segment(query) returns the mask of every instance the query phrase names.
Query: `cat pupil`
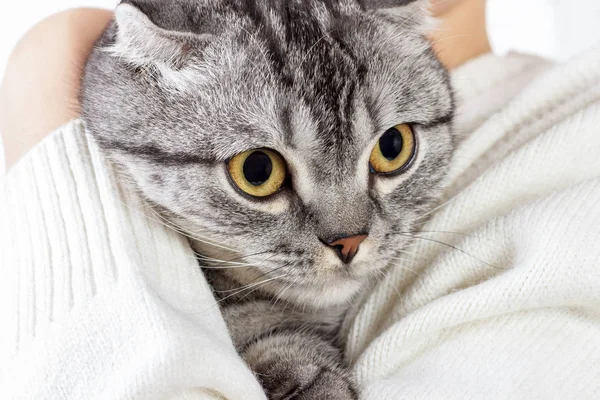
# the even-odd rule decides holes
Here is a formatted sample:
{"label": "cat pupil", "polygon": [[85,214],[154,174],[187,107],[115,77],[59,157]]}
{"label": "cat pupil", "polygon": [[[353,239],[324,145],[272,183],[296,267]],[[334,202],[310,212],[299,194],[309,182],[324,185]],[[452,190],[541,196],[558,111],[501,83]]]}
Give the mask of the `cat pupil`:
{"label": "cat pupil", "polygon": [[396,159],[401,152],[403,147],[403,140],[402,136],[398,130],[394,128],[391,128],[383,134],[380,139],[379,144],[381,151],[382,155],[388,160],[392,160]]}
{"label": "cat pupil", "polygon": [[255,186],[259,186],[265,183],[271,175],[273,166],[270,158],[267,154],[257,151],[248,156],[243,165],[243,172],[246,179],[249,183]]}

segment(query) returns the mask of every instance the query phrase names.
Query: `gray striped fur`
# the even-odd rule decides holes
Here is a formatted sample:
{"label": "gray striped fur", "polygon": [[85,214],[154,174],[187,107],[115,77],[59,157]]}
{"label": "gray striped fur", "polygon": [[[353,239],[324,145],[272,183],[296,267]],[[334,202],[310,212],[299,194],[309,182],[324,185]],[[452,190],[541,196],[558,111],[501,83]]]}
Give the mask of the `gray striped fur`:
{"label": "gray striped fur", "polygon": [[[83,117],[92,136],[153,207],[174,226],[187,233],[218,299],[237,349],[261,381],[270,399],[357,399],[358,394],[344,360],[338,335],[340,323],[353,299],[392,262],[398,251],[407,245],[422,216],[431,210],[442,190],[454,144],[451,128],[453,105],[448,77],[421,31],[425,16],[422,2],[372,0],[126,0],[117,9],[116,16],[87,63],[81,97]],[[269,199],[255,200],[236,192],[226,174],[226,161],[237,153],[260,147],[274,148],[285,158],[291,173],[290,185]],[[380,134],[399,123],[411,123],[420,143],[415,161],[408,171],[393,177],[376,176],[369,173],[368,157]],[[362,232],[370,233],[351,265],[344,265],[318,238]]]}

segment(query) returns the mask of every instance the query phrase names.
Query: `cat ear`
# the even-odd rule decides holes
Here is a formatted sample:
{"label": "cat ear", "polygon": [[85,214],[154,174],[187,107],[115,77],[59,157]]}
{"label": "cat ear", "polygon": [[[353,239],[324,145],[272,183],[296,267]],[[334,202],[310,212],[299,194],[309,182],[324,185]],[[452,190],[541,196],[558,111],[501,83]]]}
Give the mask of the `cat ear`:
{"label": "cat ear", "polygon": [[193,49],[197,49],[201,42],[205,42],[210,35],[164,29],[155,24],[141,9],[130,3],[124,2],[117,6],[115,13],[115,20],[117,29],[115,43],[108,49],[111,53],[135,65],[146,65],[154,63],[166,64],[174,68],[181,68],[190,56]]}
{"label": "cat ear", "polygon": [[429,9],[431,4],[429,0],[363,0],[363,3],[366,8],[383,14],[394,19],[406,27],[411,27],[422,32],[426,32],[437,25],[436,21],[432,18]]}

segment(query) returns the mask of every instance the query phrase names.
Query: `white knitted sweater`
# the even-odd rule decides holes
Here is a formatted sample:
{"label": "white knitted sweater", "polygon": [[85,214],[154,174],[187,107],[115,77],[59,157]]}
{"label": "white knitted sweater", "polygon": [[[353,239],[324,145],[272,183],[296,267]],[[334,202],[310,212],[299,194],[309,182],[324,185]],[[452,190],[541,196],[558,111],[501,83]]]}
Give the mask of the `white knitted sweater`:
{"label": "white knitted sweater", "polygon": [[[553,67],[531,59],[482,57],[454,74],[463,101],[458,126],[465,138],[451,172],[452,183],[445,202],[423,228],[421,238],[346,320],[347,354],[366,399],[600,399],[600,47],[567,64]],[[145,214],[133,195],[120,186],[114,172],[86,136],[81,121],[72,121],[49,137],[8,173],[2,222],[0,298],[0,399],[265,399],[259,384],[236,353],[210,291],[185,240]]]}

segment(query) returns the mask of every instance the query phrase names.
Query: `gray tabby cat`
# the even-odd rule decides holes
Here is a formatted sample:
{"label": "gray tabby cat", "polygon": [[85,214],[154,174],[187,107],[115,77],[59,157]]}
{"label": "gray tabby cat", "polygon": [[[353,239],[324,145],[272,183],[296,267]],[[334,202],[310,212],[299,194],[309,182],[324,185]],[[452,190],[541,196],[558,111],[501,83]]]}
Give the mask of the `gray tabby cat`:
{"label": "gray tabby cat", "polygon": [[270,399],[356,399],[358,395],[344,360],[337,336],[344,313],[358,294],[410,240],[419,218],[431,209],[440,194],[455,142],[449,130],[454,110],[448,77],[423,35],[424,3],[404,0],[126,0],[116,8],[116,16],[88,61],[81,95],[83,115],[90,133],[110,158],[130,177],[143,197],[178,229],[188,234],[221,307],[237,350],[256,374]]}

